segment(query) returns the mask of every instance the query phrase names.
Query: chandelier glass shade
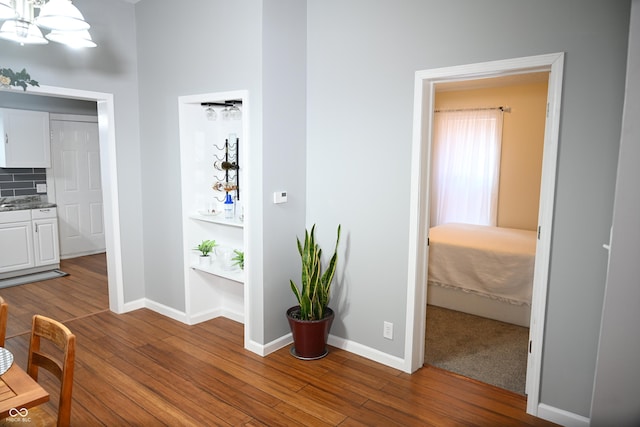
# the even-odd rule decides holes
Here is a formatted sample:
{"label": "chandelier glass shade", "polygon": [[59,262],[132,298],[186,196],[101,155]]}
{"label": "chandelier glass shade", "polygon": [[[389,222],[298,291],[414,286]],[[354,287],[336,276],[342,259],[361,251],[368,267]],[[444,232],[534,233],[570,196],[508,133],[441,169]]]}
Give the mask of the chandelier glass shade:
{"label": "chandelier glass shade", "polygon": [[[49,40],[72,47],[95,47],[96,43],[92,39],[88,31],[90,25],[85,21],[81,12],[68,0],[0,0],[0,21],[4,21],[0,28],[0,38],[24,44],[47,44]],[[43,37],[42,29],[50,32]]]}

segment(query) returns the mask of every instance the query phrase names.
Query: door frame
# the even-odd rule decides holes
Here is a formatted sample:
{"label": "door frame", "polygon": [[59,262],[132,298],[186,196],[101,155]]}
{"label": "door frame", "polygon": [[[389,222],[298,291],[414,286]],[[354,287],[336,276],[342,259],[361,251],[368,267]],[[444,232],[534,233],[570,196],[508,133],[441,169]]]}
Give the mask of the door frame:
{"label": "door frame", "polygon": [[31,88],[23,94],[43,95],[52,97],[93,101],[97,103],[98,122],[99,132],[101,177],[103,192],[105,235],[107,258],[107,270],[110,310],[119,314],[124,312],[124,287],[122,261],[121,238],[119,207],[118,179],[116,159],[115,119],[113,94],[43,85]]}
{"label": "door frame", "polygon": [[549,71],[547,103],[547,118],[545,124],[543,157],[538,225],[538,238],[536,249],[529,339],[530,343],[527,371],[527,413],[537,415],[538,407],[547,292],[554,204],[564,57],[564,52],[542,55],[417,71],[415,75],[410,207],[407,306],[405,349],[405,371],[413,372],[422,367],[424,360],[424,346],[426,327],[428,256],[429,190],[430,163],[435,87],[437,83],[472,80],[516,74]]}

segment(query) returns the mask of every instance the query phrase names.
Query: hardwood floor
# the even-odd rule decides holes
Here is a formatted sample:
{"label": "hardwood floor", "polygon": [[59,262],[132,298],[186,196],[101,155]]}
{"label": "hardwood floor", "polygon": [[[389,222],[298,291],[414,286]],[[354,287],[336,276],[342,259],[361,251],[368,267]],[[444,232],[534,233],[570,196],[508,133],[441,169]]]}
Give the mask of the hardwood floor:
{"label": "hardwood floor", "polygon": [[[118,315],[106,310],[106,279],[97,259],[89,258],[86,267],[80,258],[62,267],[71,276],[40,283],[47,288],[46,300],[23,290],[1,289],[0,293],[10,304],[9,324],[13,331],[24,330],[23,322],[29,307],[57,314],[77,336],[76,366],[73,392],[72,425],[77,426],[183,426],[409,426],[547,426],[553,424],[525,414],[525,401],[522,396],[428,366],[410,375],[335,348],[323,359],[311,362],[300,361],[289,355],[289,348],[284,348],[263,358],[243,348],[243,325],[221,317],[191,327],[146,309]],[[6,344],[21,367],[26,366],[27,334],[13,334]],[[54,412],[56,397],[53,393],[46,409]],[[59,288],[46,282],[70,280]],[[95,292],[96,302],[84,301]],[[46,387],[54,384],[44,378]],[[60,294],[54,295],[53,289],[60,289]]]}

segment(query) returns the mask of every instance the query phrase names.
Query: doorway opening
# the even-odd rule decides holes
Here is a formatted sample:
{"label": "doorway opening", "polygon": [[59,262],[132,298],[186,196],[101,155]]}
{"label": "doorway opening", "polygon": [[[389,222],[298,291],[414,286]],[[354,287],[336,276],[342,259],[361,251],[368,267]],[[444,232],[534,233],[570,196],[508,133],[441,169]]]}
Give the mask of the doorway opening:
{"label": "doorway opening", "polygon": [[541,183],[531,309],[526,388],[528,413],[537,415],[546,299],[554,200],[562,78],[564,53],[536,56],[420,71],[416,72],[414,106],[414,130],[413,135],[410,222],[409,272],[407,316],[406,358],[407,370],[414,371],[420,368],[424,362],[424,347],[426,327],[428,265],[429,254],[429,182],[435,91],[436,84],[476,80],[494,77],[541,72],[549,72]]}
{"label": "doorway opening", "polygon": [[428,274],[425,363],[523,395],[525,391],[531,298],[536,241],[536,234],[549,72],[539,72],[436,84],[434,140],[430,180],[430,246]]}
{"label": "doorway opening", "polygon": [[117,314],[125,312],[120,229],[118,181],[116,162],[115,126],[114,101],[113,94],[49,86],[30,87],[27,92],[20,92],[22,96],[38,95],[46,97],[78,100],[96,102],[98,118],[98,133],[100,156],[100,178],[102,182],[104,226],[107,261],[107,267],[109,302],[109,309]]}

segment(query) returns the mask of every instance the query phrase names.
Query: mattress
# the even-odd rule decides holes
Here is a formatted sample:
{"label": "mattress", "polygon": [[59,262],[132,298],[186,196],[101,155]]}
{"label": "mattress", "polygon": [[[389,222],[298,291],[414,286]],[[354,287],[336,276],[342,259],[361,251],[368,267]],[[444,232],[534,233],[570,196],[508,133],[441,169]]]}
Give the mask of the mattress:
{"label": "mattress", "polygon": [[535,231],[466,224],[443,224],[431,228],[429,234],[429,254],[428,277],[429,284],[473,293],[517,305],[530,305],[531,301],[536,244],[536,235]]}

